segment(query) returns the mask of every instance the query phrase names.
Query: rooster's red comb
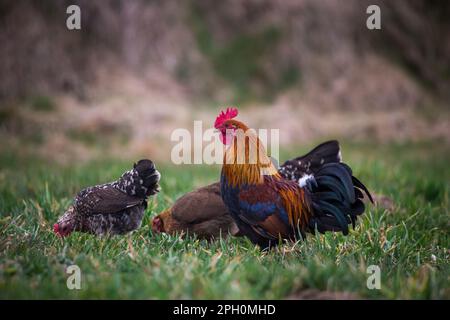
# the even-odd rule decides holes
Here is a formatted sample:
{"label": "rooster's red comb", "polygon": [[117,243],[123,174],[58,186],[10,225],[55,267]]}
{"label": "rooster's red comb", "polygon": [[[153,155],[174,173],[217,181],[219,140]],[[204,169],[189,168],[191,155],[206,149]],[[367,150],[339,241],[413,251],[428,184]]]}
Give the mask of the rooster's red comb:
{"label": "rooster's red comb", "polygon": [[222,125],[224,121],[235,118],[238,114],[238,112],[237,108],[233,107],[228,107],[225,111],[221,111],[221,112],[217,117],[215,121],[214,126],[216,129]]}

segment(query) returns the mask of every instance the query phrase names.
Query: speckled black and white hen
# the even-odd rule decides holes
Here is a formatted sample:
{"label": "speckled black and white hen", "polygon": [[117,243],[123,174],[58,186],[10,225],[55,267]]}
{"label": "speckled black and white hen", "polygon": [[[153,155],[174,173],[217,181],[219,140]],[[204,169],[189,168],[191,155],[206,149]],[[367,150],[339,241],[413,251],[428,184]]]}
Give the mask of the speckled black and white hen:
{"label": "speckled black and white hen", "polygon": [[116,181],[87,188],[79,192],[75,198],[72,205],[66,211],[58,220],[54,227],[54,232],[58,235],[64,237],[75,231],[89,233],[97,235],[114,234],[125,234],[139,228],[141,224],[147,204],[148,197],[159,192],[159,186],[160,174],[156,169],[154,164],[151,160],[144,159],[135,164],[133,169],[126,172]]}

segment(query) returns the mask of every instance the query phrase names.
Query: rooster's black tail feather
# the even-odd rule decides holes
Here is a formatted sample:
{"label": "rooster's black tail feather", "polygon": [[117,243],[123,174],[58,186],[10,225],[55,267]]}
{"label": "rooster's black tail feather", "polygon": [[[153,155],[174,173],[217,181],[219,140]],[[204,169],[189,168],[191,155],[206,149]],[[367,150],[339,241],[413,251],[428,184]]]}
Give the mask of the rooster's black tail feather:
{"label": "rooster's black tail feather", "polygon": [[330,163],[324,164],[314,176],[316,184],[308,183],[308,189],[310,190],[313,210],[314,214],[309,223],[309,228],[312,233],[316,230],[322,233],[329,231],[341,232],[345,235],[349,233],[348,225],[350,224],[354,227],[358,216],[364,212],[365,206],[362,200],[365,192],[372,202],[372,197],[367,189],[358,179],[353,176],[350,167],[343,163]]}

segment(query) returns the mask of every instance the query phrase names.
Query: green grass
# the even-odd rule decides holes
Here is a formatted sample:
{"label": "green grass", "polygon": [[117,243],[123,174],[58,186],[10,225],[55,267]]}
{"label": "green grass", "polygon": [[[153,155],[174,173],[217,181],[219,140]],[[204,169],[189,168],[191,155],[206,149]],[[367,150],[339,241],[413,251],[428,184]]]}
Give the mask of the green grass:
{"label": "green grass", "polygon": [[[217,180],[220,166],[188,166],[178,167],[159,165],[162,176],[162,191],[152,202],[147,211],[142,228],[128,236],[99,238],[83,234],[75,234],[64,240],[58,239],[51,231],[52,225],[80,188],[90,185],[115,179],[131,164],[121,161],[97,161],[65,167],[46,163],[38,159],[22,157],[13,152],[3,152],[0,157],[0,298],[154,298],[158,299],[199,298],[227,298],[281,299],[309,288],[320,290],[352,292],[364,298],[450,298],[449,237],[449,149],[437,143],[380,146],[343,145],[344,160],[352,166],[356,175],[373,191],[391,197],[396,204],[393,212],[371,206],[348,237],[337,234],[311,236],[304,242],[288,245],[264,254],[244,238],[232,238],[208,243],[191,236],[186,238],[152,234],[149,224],[151,217],[172,203],[174,199],[193,188]],[[82,270],[82,290],[67,290],[65,267],[76,263]],[[366,267],[373,264],[381,267],[381,290],[368,290]],[[307,151],[306,147],[283,153],[284,157]]]}

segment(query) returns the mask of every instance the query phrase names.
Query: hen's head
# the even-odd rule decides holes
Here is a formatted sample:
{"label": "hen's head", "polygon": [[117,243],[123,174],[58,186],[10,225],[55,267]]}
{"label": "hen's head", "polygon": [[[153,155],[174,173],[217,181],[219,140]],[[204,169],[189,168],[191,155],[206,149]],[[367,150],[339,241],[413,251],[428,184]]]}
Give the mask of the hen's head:
{"label": "hen's head", "polygon": [[61,237],[65,237],[71,234],[75,229],[76,220],[75,217],[75,211],[73,206],[70,206],[66,212],[58,219],[57,223],[54,224],[53,229],[54,233],[59,236]]}
{"label": "hen's head", "polygon": [[218,115],[215,121],[214,126],[220,133],[220,138],[221,142],[227,145],[231,144],[235,129],[237,128],[228,122],[238,115],[238,110],[233,107],[229,107]]}
{"label": "hen's head", "polygon": [[158,216],[152,220],[152,231],[156,233],[161,233],[165,232],[164,229],[164,223],[162,219]]}

